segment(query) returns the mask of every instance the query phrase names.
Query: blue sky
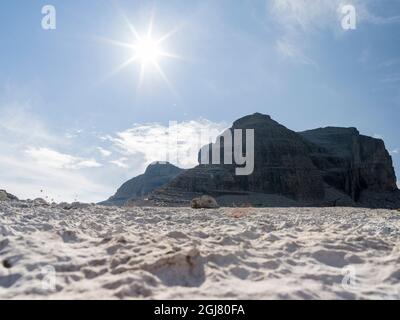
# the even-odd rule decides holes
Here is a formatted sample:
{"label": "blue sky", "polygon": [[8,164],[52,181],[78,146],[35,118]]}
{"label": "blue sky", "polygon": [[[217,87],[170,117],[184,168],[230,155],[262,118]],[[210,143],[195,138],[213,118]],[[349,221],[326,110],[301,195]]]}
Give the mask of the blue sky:
{"label": "blue sky", "polygon": [[[193,132],[202,129],[222,130],[239,117],[256,112],[266,113],[289,128],[297,131],[330,125],[356,127],[364,134],[383,138],[393,157],[396,171],[400,173],[400,144],[398,140],[400,108],[400,1],[396,0],[309,0],[177,1],[46,0],[9,0],[0,2],[0,11],[0,186],[22,198],[47,197],[58,201],[65,200],[98,201],[107,198],[125,180],[142,172],[147,164],[162,157],[165,146],[165,131],[169,121],[178,121],[182,148],[189,150],[179,165],[189,167],[196,163]],[[159,37],[174,29],[173,34],[161,44],[164,50],[178,55],[179,59],[163,57],[159,63],[170,84],[153,68],[147,68],[139,87],[140,63],[133,63],[119,72],[111,75],[114,69],[133,55],[132,49],[109,44],[104,38],[131,43],[134,38],[125,20],[124,14],[141,35],[146,33],[150,19],[154,16],[153,35]],[[357,29],[345,31],[341,28],[341,4],[353,4],[357,11]],[[57,29],[49,31],[41,28],[42,6],[52,4],[57,9]]]}

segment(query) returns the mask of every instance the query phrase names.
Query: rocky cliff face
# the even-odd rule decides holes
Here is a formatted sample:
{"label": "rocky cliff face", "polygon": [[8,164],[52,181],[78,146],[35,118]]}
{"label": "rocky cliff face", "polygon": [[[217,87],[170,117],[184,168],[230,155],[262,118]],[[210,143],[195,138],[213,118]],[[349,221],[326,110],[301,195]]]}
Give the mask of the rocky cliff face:
{"label": "rocky cliff face", "polygon": [[[169,186],[174,188],[192,192],[215,194],[226,194],[234,192],[249,192],[273,194],[278,194],[298,200],[315,200],[324,198],[323,180],[318,168],[314,164],[309,155],[311,150],[309,143],[296,133],[286,128],[273,120],[268,115],[255,114],[243,118],[235,122],[230,130],[241,129],[254,129],[255,144],[254,153],[254,173],[248,176],[239,176],[235,174],[235,165],[201,165],[184,173],[172,181]],[[220,154],[223,160],[225,142],[222,139]],[[244,151],[246,147],[244,142]]]}
{"label": "rocky cliff face", "polygon": [[124,205],[127,201],[141,199],[147,196],[151,192],[157,188],[166,184],[172,180],[183,171],[183,170],[169,163],[161,162],[155,162],[147,167],[145,173],[130,180],[123,184],[117,191],[115,195],[100,204],[107,205]]}
{"label": "rocky cliff face", "polygon": [[[230,129],[231,133],[236,129],[254,129],[254,171],[251,175],[241,176],[236,174],[237,164],[201,164],[195,168],[184,171],[169,164],[150,166],[144,175],[134,178],[123,185],[114,196],[105,203],[122,205],[129,200],[141,200],[145,197],[151,200],[145,204],[165,205],[189,205],[192,198],[204,195],[210,195],[216,198],[219,204],[225,206],[239,206],[243,205],[268,206],[357,206],[389,208],[400,208],[400,193],[396,185],[396,178],[391,158],[382,140],[361,135],[356,128],[344,128],[328,127],[297,133],[288,129],[265,115],[258,113],[238,119]],[[223,138],[215,150],[223,160],[227,145]],[[212,150],[212,144],[201,149]],[[246,151],[245,139],[243,139],[243,151]],[[132,201],[133,205],[141,204],[141,201]],[[228,150],[234,160],[233,150]]]}
{"label": "rocky cliff face", "polygon": [[[360,135],[357,129],[328,127],[297,133],[286,128],[270,118],[269,116],[257,113],[235,121],[231,129],[255,129],[255,152],[254,173],[248,176],[235,176],[234,165],[200,165],[183,173],[162,188],[156,190],[150,195],[153,200],[161,199],[167,203],[173,202],[173,198],[187,199],[196,194],[206,194],[213,195],[221,205],[235,205],[248,204],[266,206],[272,203],[276,206],[298,205],[317,206],[359,206],[393,208],[400,207],[400,193],[396,185],[396,178],[391,158],[382,140]],[[224,144],[222,140],[220,151],[221,157],[224,153]]]}
{"label": "rocky cliff face", "polygon": [[364,191],[381,193],[397,191],[396,178],[391,157],[386,149],[382,140],[360,135],[357,129],[353,128],[342,128],[328,127],[302,132],[300,133],[303,137],[317,146],[310,155],[315,166],[320,169],[325,182],[348,195],[357,203],[360,199],[361,195]]}

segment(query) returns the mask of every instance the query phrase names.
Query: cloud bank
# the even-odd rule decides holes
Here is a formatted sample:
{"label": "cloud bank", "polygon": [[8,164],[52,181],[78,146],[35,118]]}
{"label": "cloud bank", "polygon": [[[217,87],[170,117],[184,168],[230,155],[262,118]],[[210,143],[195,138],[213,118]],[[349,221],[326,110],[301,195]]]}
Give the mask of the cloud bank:
{"label": "cloud bank", "polygon": [[112,136],[107,136],[107,138],[113,145],[116,150],[126,158],[114,160],[113,163],[119,166],[124,167],[129,159],[138,157],[141,158],[146,166],[155,161],[168,161],[182,168],[189,168],[198,165],[197,158],[199,149],[205,144],[215,139],[227,127],[227,123],[217,123],[204,119],[179,122],[171,122],[168,126],[159,123],[139,124],[135,124],[132,128],[119,132]]}
{"label": "cloud bank", "polygon": [[189,168],[197,165],[197,154],[201,145],[212,140],[228,126],[224,123],[217,123],[204,119],[180,122],[171,122],[170,126],[159,123],[137,124],[119,132],[100,135],[80,130],[79,137],[69,135],[69,131],[56,133],[49,130],[41,120],[22,106],[13,105],[12,108],[2,106],[0,114],[0,187],[5,189],[23,199],[42,197],[49,201],[75,201],[96,202],[104,200],[113,194],[118,186],[128,179],[143,173],[147,165],[155,161],[169,161],[183,168]]}

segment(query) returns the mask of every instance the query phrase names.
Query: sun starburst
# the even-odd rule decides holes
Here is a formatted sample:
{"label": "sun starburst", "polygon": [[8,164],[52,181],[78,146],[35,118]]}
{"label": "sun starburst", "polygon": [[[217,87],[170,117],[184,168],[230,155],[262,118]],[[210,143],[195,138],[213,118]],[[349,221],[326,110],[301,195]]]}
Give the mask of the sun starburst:
{"label": "sun starburst", "polygon": [[173,92],[173,89],[169,80],[162,68],[160,63],[163,58],[182,58],[177,55],[164,50],[163,47],[164,42],[173,35],[177,31],[175,29],[165,34],[158,38],[154,38],[153,33],[153,16],[151,17],[148,28],[147,33],[143,34],[139,34],[134,26],[124,14],[123,17],[126,23],[133,36],[133,40],[131,43],[127,42],[122,42],[115,40],[102,38],[100,39],[114,45],[123,47],[132,51],[131,57],[115,68],[107,77],[112,76],[134,63],[140,64],[140,70],[138,84],[139,89],[141,85],[146,71],[150,68],[158,73],[159,75],[166,83]]}

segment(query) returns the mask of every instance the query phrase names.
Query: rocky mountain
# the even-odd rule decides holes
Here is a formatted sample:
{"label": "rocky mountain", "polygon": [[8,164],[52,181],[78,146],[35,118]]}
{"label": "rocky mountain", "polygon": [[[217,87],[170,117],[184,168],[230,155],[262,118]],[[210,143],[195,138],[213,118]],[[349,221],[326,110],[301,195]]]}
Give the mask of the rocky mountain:
{"label": "rocky mountain", "polygon": [[119,206],[124,205],[128,201],[144,199],[148,194],[157,188],[163,186],[172,180],[184,170],[166,162],[155,162],[147,167],[145,173],[134,178],[126,182],[117,190],[116,194],[100,204],[105,205],[114,205]]}
{"label": "rocky mountain", "polygon": [[[125,183],[116,194],[103,204],[114,205],[121,205],[129,203],[133,205],[188,206],[193,198],[208,195],[213,196],[221,206],[251,206],[278,207],[301,206],[357,206],[387,208],[400,208],[400,192],[397,187],[392,160],[382,140],[361,135],[356,128],[327,127],[297,133],[274,121],[270,116],[257,113],[237,120],[229,130],[232,137],[235,129],[254,129],[254,171],[249,175],[238,175],[236,171],[238,167],[234,161],[230,164],[201,164],[189,170],[182,170],[170,164],[157,163],[148,167],[145,173]],[[223,160],[226,153],[234,159],[234,148],[225,142],[225,138],[221,138],[220,143],[204,146],[201,151],[207,150],[217,152]],[[229,132],[224,132],[221,137],[229,136]],[[247,149],[243,138],[243,151]]]}
{"label": "rocky mountain", "polygon": [[314,164],[320,171],[325,182],[335,188],[342,191],[351,197],[356,202],[360,200],[361,195],[364,191],[377,192],[391,192],[397,190],[396,178],[391,157],[385,147],[384,143],[381,139],[377,139],[361,135],[356,128],[345,128],[329,127],[301,132],[300,135],[317,146],[310,155]]}
{"label": "rocky mountain", "polygon": [[[184,173],[169,183],[168,188],[180,189],[186,192],[199,193],[207,193],[216,196],[246,192],[273,194],[277,194],[300,200],[316,200],[324,197],[323,180],[318,169],[313,163],[309,155],[312,149],[306,141],[301,136],[279,124],[268,116],[260,114],[245,117],[235,122],[230,130],[239,129],[254,129],[255,145],[254,173],[248,176],[239,176],[235,174],[235,165],[201,165]],[[221,154],[224,155],[224,142],[221,146]]]}
{"label": "rocky mountain", "polygon": [[[396,178],[391,158],[382,140],[361,135],[356,128],[342,128],[328,127],[297,133],[288,129],[265,115],[257,113],[237,120],[229,130],[240,129],[254,129],[255,135],[254,152],[255,150],[254,171],[250,176],[239,176],[235,174],[235,165],[200,165],[181,174],[166,185],[155,190],[149,197],[152,201],[163,205],[186,204],[191,197],[205,194],[214,196],[221,205],[290,206],[341,206],[400,207],[400,193],[396,185]],[[224,155],[224,142],[222,138],[219,154]]]}

